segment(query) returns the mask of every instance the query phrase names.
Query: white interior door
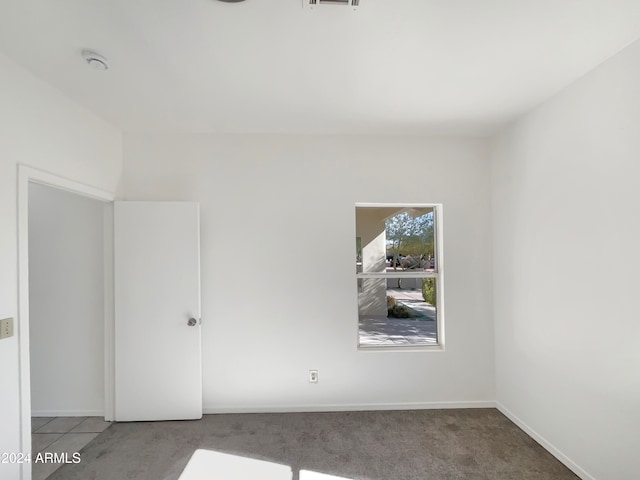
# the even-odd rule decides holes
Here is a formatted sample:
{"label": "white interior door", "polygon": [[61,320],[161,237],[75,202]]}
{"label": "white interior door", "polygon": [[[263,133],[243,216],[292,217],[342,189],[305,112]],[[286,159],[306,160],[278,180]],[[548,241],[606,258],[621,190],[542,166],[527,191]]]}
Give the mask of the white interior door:
{"label": "white interior door", "polygon": [[115,387],[115,421],[136,421],[194,419],[202,417],[201,333],[200,318],[199,205],[191,202],[115,202],[114,211]]}

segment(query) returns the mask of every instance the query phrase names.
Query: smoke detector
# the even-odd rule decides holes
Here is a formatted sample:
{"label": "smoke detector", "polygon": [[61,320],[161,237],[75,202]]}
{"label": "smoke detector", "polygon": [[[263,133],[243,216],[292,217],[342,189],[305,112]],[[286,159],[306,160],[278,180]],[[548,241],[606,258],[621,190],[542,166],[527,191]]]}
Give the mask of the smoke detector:
{"label": "smoke detector", "polygon": [[109,67],[107,59],[103,56],[96,52],[91,50],[86,49],[81,52],[82,56],[89,66],[99,70],[107,70]]}
{"label": "smoke detector", "polygon": [[303,4],[303,8],[313,9],[320,6],[347,6],[355,8],[359,6],[360,0],[302,0]]}

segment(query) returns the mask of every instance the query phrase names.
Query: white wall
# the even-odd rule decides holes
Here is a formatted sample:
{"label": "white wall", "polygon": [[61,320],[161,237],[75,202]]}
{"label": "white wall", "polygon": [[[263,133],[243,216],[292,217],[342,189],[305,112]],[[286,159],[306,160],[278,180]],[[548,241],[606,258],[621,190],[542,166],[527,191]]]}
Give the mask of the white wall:
{"label": "white wall", "polygon": [[[125,197],[130,200],[189,200],[201,202],[204,406],[207,411],[237,411],[428,406],[442,402],[490,401],[494,400],[489,217],[490,197],[487,147],[482,140],[349,137],[159,135],[125,135]],[[365,352],[357,350],[357,309],[355,268],[355,202],[444,203],[446,352]],[[308,369],[319,369],[319,384],[308,383]]]}
{"label": "white wall", "polygon": [[[122,146],[120,133],[90,113],[66,99],[56,90],[48,86],[0,53],[0,157],[0,314],[0,318],[17,317],[17,283],[16,176],[18,163],[23,163],[109,191],[115,192],[118,188],[122,166]],[[0,380],[0,452],[19,452],[20,442],[18,335],[0,341],[0,364],[2,368]],[[0,464],[0,478],[15,479],[18,474],[18,465]]]}
{"label": "white wall", "polygon": [[29,306],[31,369],[31,394],[32,416],[104,416],[104,246],[103,202],[42,185],[31,184],[29,188]]}
{"label": "white wall", "polygon": [[[361,238],[362,272],[384,272],[386,268],[386,229],[384,213],[377,209],[360,207],[355,209],[355,222],[356,236]],[[362,285],[358,292],[358,307],[359,315],[369,315],[386,317],[388,312],[386,296],[387,284],[386,279],[361,279]]]}
{"label": "white wall", "polygon": [[497,398],[504,409],[585,478],[604,480],[630,480],[638,478],[640,441],[640,327],[637,298],[640,287],[640,223],[640,43],[635,43],[508,129],[495,142],[493,156],[493,193],[494,283]]}

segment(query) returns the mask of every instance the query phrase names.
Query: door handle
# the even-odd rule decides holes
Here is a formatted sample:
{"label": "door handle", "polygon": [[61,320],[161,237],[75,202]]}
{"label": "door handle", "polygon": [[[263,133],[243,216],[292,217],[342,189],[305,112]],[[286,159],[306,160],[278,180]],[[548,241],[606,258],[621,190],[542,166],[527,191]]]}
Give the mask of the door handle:
{"label": "door handle", "polygon": [[189,318],[187,325],[191,327],[197,325],[198,323],[198,321],[194,318]]}

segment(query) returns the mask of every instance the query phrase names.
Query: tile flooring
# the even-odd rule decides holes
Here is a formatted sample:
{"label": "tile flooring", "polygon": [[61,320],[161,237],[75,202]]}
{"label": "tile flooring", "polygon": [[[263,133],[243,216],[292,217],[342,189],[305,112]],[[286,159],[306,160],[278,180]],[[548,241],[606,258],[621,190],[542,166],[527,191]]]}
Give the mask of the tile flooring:
{"label": "tile flooring", "polygon": [[[80,450],[111,425],[111,422],[106,422],[100,417],[32,417],[32,458],[36,457],[38,453],[45,453],[68,454],[68,458],[73,459],[72,455]],[[50,476],[53,472],[63,465],[62,463],[38,462],[32,464],[32,480],[43,480]]]}

